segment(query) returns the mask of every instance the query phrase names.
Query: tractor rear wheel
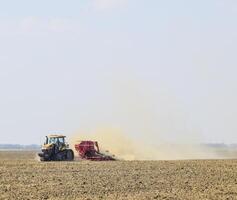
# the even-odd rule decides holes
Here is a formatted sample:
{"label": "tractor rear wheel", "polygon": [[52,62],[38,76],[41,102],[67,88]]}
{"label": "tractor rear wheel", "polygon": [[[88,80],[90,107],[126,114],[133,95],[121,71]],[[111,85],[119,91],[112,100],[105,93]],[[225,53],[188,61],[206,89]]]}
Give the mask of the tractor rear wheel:
{"label": "tractor rear wheel", "polygon": [[74,159],[74,154],[72,150],[70,149],[71,150],[67,150],[66,159],[68,161],[73,161]]}

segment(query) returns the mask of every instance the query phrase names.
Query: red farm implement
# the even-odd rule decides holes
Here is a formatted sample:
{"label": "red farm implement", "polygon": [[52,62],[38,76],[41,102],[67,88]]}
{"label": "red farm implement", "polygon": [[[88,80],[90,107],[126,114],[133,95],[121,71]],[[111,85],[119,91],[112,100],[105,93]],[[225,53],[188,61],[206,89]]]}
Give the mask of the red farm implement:
{"label": "red farm implement", "polygon": [[117,160],[114,157],[114,156],[103,154],[105,153],[101,153],[98,144],[98,142],[94,141],[80,141],[79,143],[75,145],[75,149],[78,153],[79,157],[82,159],[96,161],[106,161]]}

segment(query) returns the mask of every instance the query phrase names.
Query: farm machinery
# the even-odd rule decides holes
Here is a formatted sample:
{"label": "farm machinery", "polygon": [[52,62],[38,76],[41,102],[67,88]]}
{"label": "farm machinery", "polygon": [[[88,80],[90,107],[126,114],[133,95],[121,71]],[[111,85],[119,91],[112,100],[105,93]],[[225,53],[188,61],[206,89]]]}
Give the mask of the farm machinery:
{"label": "farm machinery", "polygon": [[116,160],[114,156],[115,155],[108,155],[104,153],[100,152],[100,151],[99,147],[98,142],[94,141],[80,141],[79,143],[75,145],[75,149],[78,153],[79,157],[82,159],[96,161],[109,161]]}
{"label": "farm machinery", "polygon": [[[62,135],[48,135],[50,136],[46,136],[46,140],[44,144],[41,149],[42,152],[37,154],[40,158],[40,161],[73,161],[74,159],[74,154],[73,150],[69,148],[69,146],[66,142],[65,140],[66,136]],[[104,153],[101,152],[99,148],[98,142],[94,141],[80,141],[76,144],[75,145],[75,149],[78,154],[79,158],[84,160],[99,161],[109,161],[116,160],[114,156],[115,155],[110,155],[108,152]]]}
{"label": "farm machinery", "polygon": [[42,147],[42,152],[37,155],[39,156],[41,161],[70,161],[74,160],[74,154],[72,150],[73,149],[69,149],[69,145],[66,143],[65,138],[67,136],[59,135],[48,135],[50,136],[46,136],[46,140],[43,146]]}

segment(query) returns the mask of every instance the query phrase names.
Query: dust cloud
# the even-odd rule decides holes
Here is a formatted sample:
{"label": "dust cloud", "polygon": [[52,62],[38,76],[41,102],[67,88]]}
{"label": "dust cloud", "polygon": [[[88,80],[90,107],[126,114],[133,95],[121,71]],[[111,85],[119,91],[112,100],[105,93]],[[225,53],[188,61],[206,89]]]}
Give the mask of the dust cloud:
{"label": "dust cloud", "polygon": [[34,157],[34,160],[40,162],[40,158],[37,153],[36,153]]}
{"label": "dust cloud", "polygon": [[212,149],[204,145],[194,144],[178,144],[166,143],[156,145],[152,145],[147,142],[136,139],[133,139],[121,131],[123,130],[112,128],[99,128],[87,134],[74,134],[74,137],[71,138],[70,144],[73,146],[81,140],[91,140],[99,142],[100,150],[105,153],[115,155],[116,158],[122,160],[172,160],[195,159],[211,159],[224,158],[224,156],[219,156],[214,149]]}
{"label": "dust cloud", "polygon": [[79,140],[97,140],[102,150],[107,150],[118,158],[128,160],[165,160],[188,159],[210,159],[221,158],[217,151],[202,144],[202,136],[198,128],[193,125],[185,106],[168,88],[161,84],[156,87],[142,83],[140,80],[123,77],[123,79],[113,77],[105,82],[104,87],[106,91],[102,91],[101,97],[96,100],[91,108],[88,107],[88,113],[81,119],[81,128],[72,135],[70,143],[73,145]]}

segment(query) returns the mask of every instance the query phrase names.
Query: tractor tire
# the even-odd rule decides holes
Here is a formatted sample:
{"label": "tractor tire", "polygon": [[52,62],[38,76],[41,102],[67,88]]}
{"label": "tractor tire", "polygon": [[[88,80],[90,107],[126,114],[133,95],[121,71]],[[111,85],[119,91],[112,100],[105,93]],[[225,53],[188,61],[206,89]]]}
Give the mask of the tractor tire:
{"label": "tractor tire", "polygon": [[42,162],[46,161],[44,157],[40,157],[40,161]]}
{"label": "tractor tire", "polygon": [[71,150],[67,150],[66,156],[66,160],[69,161],[73,161],[74,159],[74,152],[70,149]]}

